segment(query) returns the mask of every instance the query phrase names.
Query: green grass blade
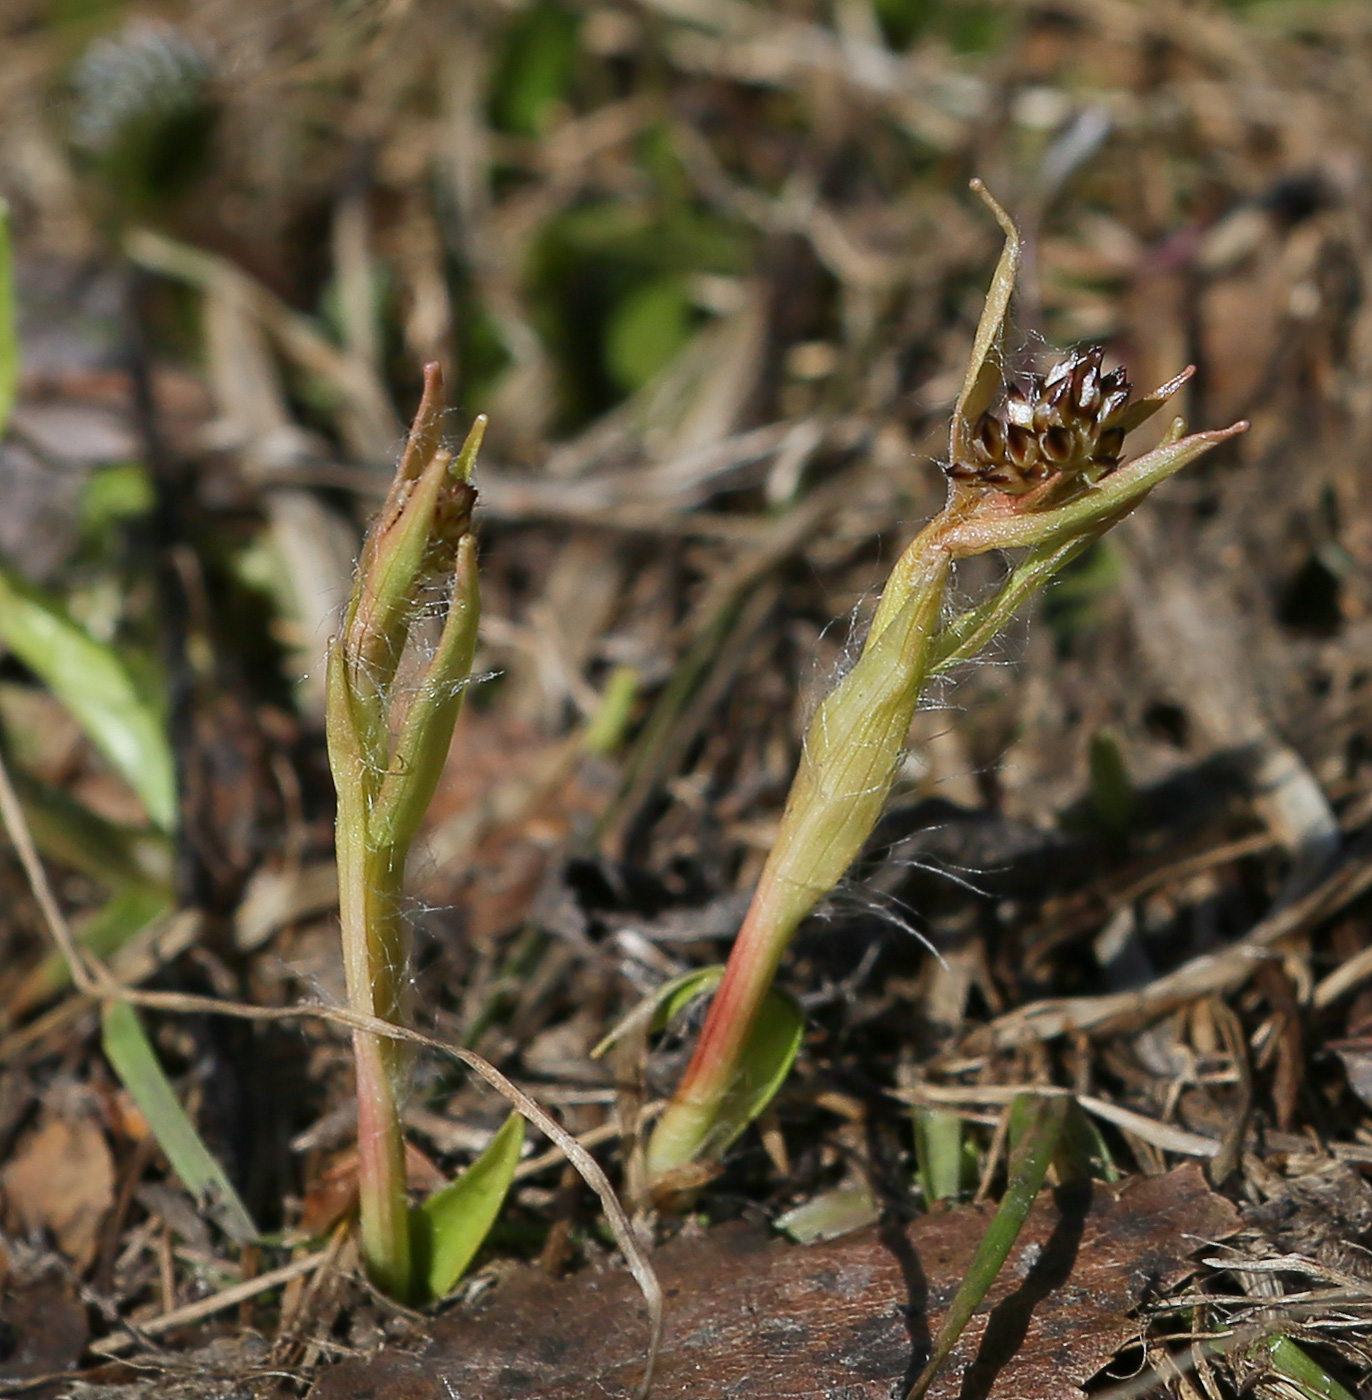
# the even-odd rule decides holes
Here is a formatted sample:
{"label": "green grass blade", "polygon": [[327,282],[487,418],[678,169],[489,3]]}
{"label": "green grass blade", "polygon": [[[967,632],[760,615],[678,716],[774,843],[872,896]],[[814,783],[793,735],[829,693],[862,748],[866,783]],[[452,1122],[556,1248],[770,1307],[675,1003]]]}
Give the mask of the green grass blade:
{"label": "green grass blade", "polygon": [[917,1106],[914,1111],[914,1122],[919,1181],[926,1207],[944,1199],[956,1199],[961,1191],[963,1161],[963,1134],[961,1117],[948,1110]]}
{"label": "green grass blade", "polygon": [[162,722],[140,694],[125,666],[113,649],[94,639],[49,600],[8,572],[0,571],[0,637],[23,663],[40,678],[70,712],[103,755],[135,791],[155,825],[169,831],[176,823],[177,803],[174,761]]}
{"label": "green grass blade", "polygon": [[[173,902],[168,889],[134,883],[117,890],[107,902],[75,929],[78,941],[99,959],[104,960],[156,920],[171,910]],[[54,951],[24,978],[10,999],[9,1013],[16,1015],[64,990],[71,982],[71,971],[64,957]]]}
{"label": "green grass blade", "polygon": [[20,360],[14,300],[13,274],[8,205],[0,199],[0,435],[6,430],[16,401]]}
{"label": "green grass blade", "polygon": [[428,1298],[440,1299],[450,1292],[463,1275],[493,1225],[504,1202],[519,1161],[525,1135],[524,1120],[518,1113],[512,1113],[479,1157],[461,1175],[426,1200],[411,1213],[412,1252],[417,1276],[423,1280]]}
{"label": "green grass blade", "polygon": [[942,1323],[926,1365],[905,1400],[921,1400],[955,1346],[966,1325],[994,1283],[1015,1244],[1025,1220],[1041,1188],[1057,1148],[1071,1102],[1067,1096],[1043,1097],[1020,1095],[1012,1105],[1012,1115],[1023,1114],[1023,1130],[1011,1157],[1006,1190]]}
{"label": "green grass blade", "polygon": [[105,1005],[102,1023],[102,1040],[105,1053],[121,1082],[133,1098],[182,1184],[195,1198],[205,1204],[225,1233],[242,1244],[257,1239],[258,1231],[222,1167],[209,1152],[174,1093],[135,1010],[126,1003],[116,1002]]}
{"label": "green grass blade", "polygon": [[1273,1370],[1287,1381],[1308,1400],[1355,1400],[1351,1393],[1290,1338],[1282,1333],[1264,1339],[1254,1350],[1263,1355]]}

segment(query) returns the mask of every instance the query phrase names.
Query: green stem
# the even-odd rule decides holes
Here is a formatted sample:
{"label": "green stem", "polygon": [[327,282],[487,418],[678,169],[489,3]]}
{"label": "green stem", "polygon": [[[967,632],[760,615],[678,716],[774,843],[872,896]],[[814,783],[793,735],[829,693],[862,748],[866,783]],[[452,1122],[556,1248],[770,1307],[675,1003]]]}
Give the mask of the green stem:
{"label": "green stem", "polygon": [[[358,1178],[363,1256],[372,1279],[388,1295],[405,1300],[410,1294],[412,1279],[403,1132],[399,1104],[403,1100],[406,1058],[400,1043],[358,1031],[354,1036],[358,1111]],[[401,1020],[408,953],[408,933],[401,911],[403,861],[392,848],[372,849],[367,842],[364,822],[353,818],[350,788],[340,783],[337,852],[340,888],[340,918],[349,1003],[354,1009],[388,1020]]]}
{"label": "green stem", "polygon": [[713,1157],[717,1134],[729,1126],[721,1110],[739,1077],[742,1059],[784,950],[805,911],[792,904],[790,909],[779,908],[775,879],[765,874],[738,936],[725,973],[711,1006],[692,1060],[646,1151],[646,1167],[650,1179],[661,1177],[692,1162]]}
{"label": "green stem", "polygon": [[394,1083],[394,1063],[388,1049],[395,1044],[364,1032],[354,1033],[358,1112],[358,1185],[362,1251],[369,1275],[379,1290],[401,1301],[409,1301],[414,1292],[403,1130]]}
{"label": "green stem", "polygon": [[686,1073],[652,1137],[646,1154],[650,1178],[661,1181],[689,1164],[717,1156],[721,1106],[741,1081],[749,1040],[782,957],[799,923],[843,875],[874,827],[890,787],[927,672],[927,658],[948,577],[950,559],[940,540],[949,520],[942,516],[913,543],[895,569],[857,665],[820,706],[807,733],[802,759],[778,834]]}

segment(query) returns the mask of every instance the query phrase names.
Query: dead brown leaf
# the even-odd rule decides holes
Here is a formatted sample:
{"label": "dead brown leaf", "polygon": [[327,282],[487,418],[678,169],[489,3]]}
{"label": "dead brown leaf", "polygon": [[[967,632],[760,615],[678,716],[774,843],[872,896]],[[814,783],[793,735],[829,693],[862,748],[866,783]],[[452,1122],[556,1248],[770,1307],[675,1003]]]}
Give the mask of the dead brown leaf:
{"label": "dead brown leaf", "polygon": [[24,1232],[49,1231],[62,1253],[82,1271],[94,1261],[101,1223],[114,1201],[115,1176],[113,1160],[101,1129],[88,1119],[51,1119],[30,1136],[3,1175],[5,1213],[9,1227]]}
{"label": "dead brown leaf", "polygon": [[[991,1210],[970,1206],[919,1218],[904,1231],[874,1228],[810,1248],[783,1244],[748,1226],[732,1225],[664,1247],[653,1260],[668,1298],[666,1332],[653,1392],[655,1400],[707,1400],[745,1394],[784,1400],[888,1400],[897,1382],[910,1379],[981,1238]],[[1170,1287],[1189,1271],[1188,1254],[1237,1228],[1233,1206],[1209,1190],[1198,1167],[1188,1165],[1162,1177],[1139,1181],[1117,1197],[1100,1185],[1081,1199],[1042,1197],[1000,1279],[929,1395],[1025,1400],[1061,1400],[1106,1364],[1139,1330],[1129,1314],[1145,1293]],[[321,1378],[314,1400],[339,1400],[367,1393],[377,1400],[447,1400],[454,1395],[480,1395],[485,1400],[576,1400],[588,1395],[629,1397],[641,1374],[644,1329],[632,1282],[625,1273],[594,1273],[559,1284],[528,1270],[500,1291],[489,1307],[434,1323],[427,1349],[417,1356],[384,1353],[371,1362],[344,1364]]]}

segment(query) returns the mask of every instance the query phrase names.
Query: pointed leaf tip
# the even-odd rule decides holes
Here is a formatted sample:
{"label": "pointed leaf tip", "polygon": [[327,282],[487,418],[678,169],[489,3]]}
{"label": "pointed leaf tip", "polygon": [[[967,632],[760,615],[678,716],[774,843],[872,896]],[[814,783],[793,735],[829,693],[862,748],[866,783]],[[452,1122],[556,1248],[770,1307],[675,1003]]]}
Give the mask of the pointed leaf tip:
{"label": "pointed leaf tip", "polygon": [[1019,266],[1020,239],[1014,222],[978,178],[971,186],[991,211],[1006,236],[976,331],[965,377],[954,409],[950,431],[950,462],[955,465],[968,460],[971,426],[992,401],[1001,379],[1001,345]]}
{"label": "pointed leaf tip", "polygon": [[476,460],[481,448],[489,421],[487,414],[478,414],[474,419],[461,449],[453,464],[453,477],[467,483],[471,483],[473,477]]}
{"label": "pointed leaf tip", "polygon": [[455,1287],[490,1231],[503,1204],[519,1162],[525,1135],[524,1118],[512,1112],[479,1157],[458,1177],[412,1211],[411,1220],[420,1268],[430,1299],[441,1299]]}

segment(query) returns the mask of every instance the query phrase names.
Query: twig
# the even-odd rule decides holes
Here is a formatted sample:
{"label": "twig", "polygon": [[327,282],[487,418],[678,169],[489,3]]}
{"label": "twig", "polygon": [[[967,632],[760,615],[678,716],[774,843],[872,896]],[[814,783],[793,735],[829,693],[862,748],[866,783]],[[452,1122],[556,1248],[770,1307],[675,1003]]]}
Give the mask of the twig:
{"label": "twig", "polygon": [[1151,1143],[1160,1149],[1184,1155],[1208,1158],[1217,1155],[1221,1146],[1219,1141],[1180,1129],[1090,1095],[1081,1095],[1060,1087],[1035,1085],[939,1086],[922,1084],[912,1088],[887,1090],[889,1095],[904,1102],[956,1106],[964,1104],[1009,1104],[1019,1095],[1030,1094],[1040,1097],[1075,1097],[1082,1109]]}
{"label": "twig", "polygon": [[1350,852],[1347,860],[1311,892],[1258,923],[1247,936],[1219,953],[1200,955],[1142,988],[1106,995],[1042,1000],[1010,1012],[976,1031],[959,1048],[959,1054],[977,1053],[982,1049],[1006,1049],[1049,1039],[1073,1031],[1120,1029],[1144,1025],[1176,1007],[1207,995],[1231,990],[1246,980],[1270,947],[1328,917],[1372,887],[1372,841],[1364,840]]}
{"label": "twig", "polygon": [[103,965],[93,959],[88,961],[60,910],[40,859],[26,818],[13,786],[7,766],[0,757],[0,815],[21,862],[31,889],[59,951],[68,964],[75,985],[88,996],[97,997],[118,994],[119,988]]}
{"label": "twig", "polygon": [[259,1294],[311,1273],[329,1258],[332,1250],[326,1249],[303,1257],[208,1297],[172,1310],[152,1319],[137,1324],[136,1331],[99,1339],[91,1343],[89,1349],[99,1355],[115,1355],[137,1345],[138,1335],[157,1336],[198,1321],[231,1308]]}
{"label": "twig", "polygon": [[1372,977],[1372,947],[1368,947],[1347,960],[1321,980],[1314,989],[1312,1001],[1315,1008],[1324,1009],[1365,980]]}

